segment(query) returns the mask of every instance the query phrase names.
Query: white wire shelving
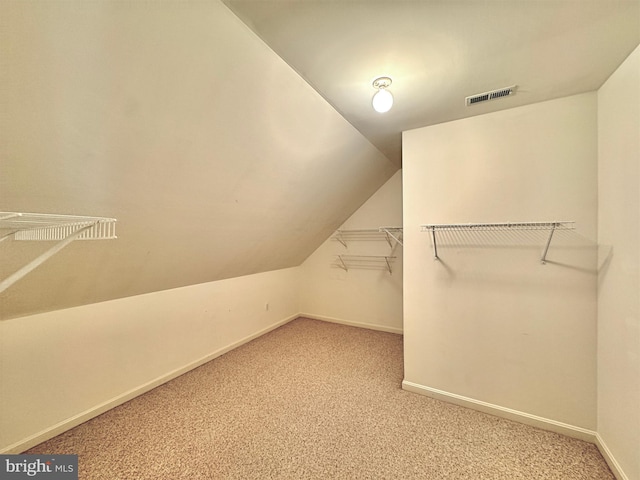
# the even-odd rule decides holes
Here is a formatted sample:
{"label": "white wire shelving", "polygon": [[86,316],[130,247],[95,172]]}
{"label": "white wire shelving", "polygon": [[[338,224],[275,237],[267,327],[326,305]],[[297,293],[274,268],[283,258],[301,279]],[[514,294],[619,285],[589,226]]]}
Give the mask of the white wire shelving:
{"label": "white wire shelving", "polygon": [[116,219],[103,217],[50,214],[37,213],[0,212],[0,243],[11,238],[16,241],[37,241],[56,242],[53,246],[0,282],[0,294],[75,240],[101,240],[117,238],[115,229]]}
{"label": "white wire shelving", "polygon": [[549,232],[540,261],[542,264],[546,264],[546,258],[554,233],[559,230],[575,230],[575,221],[546,221],[538,222],[516,222],[494,223],[477,223],[455,224],[429,224],[421,225],[421,231],[426,232],[430,232],[434,251],[434,259],[439,260],[437,238],[436,232],[440,231],[457,232],[500,232],[527,231],[536,230]]}
{"label": "white wire shelving", "polygon": [[403,246],[402,239],[403,227],[382,226],[382,227],[367,229],[340,229],[335,231],[333,238],[340,242],[343,246],[347,247],[350,241],[386,240],[390,247],[393,248],[394,243]]}
{"label": "white wire shelving", "polygon": [[348,272],[350,268],[367,268],[371,269],[384,268],[388,271],[391,276],[392,272],[392,264],[396,257],[397,256],[383,255],[336,255],[337,266]]}
{"label": "white wire shelving", "polygon": [[[382,227],[363,229],[339,229],[334,233],[333,238],[343,245],[345,248],[349,248],[349,243],[386,241],[392,252],[397,245],[403,247],[403,228],[395,226],[382,226]],[[381,268],[385,269],[392,275],[392,264],[397,257],[393,255],[375,255],[339,254],[335,256],[335,261],[334,265],[348,272],[350,268],[373,269],[377,269]]]}

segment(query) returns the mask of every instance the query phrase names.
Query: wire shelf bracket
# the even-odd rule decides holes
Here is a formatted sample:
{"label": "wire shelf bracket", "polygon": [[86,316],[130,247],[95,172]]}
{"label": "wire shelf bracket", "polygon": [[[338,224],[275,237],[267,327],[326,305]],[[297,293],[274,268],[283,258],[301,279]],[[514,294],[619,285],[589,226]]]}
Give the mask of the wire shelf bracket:
{"label": "wire shelf bracket", "polygon": [[392,248],[393,246],[390,238],[394,240],[398,245],[403,246],[402,238],[403,232],[403,227],[379,227],[379,231],[385,233],[387,237],[387,241]]}
{"label": "wire shelf bracket", "polygon": [[12,238],[17,241],[53,241],[58,242],[40,255],[0,282],[0,293],[3,292],[75,240],[93,240],[116,239],[115,227],[116,219],[112,218],[50,214],[7,212],[0,212],[0,242]]}
{"label": "wire shelf bracket", "polygon": [[421,231],[426,232],[430,232],[434,251],[434,259],[439,260],[437,245],[437,238],[436,231],[506,231],[529,230],[548,230],[549,234],[540,259],[541,264],[546,264],[546,257],[554,234],[556,230],[575,230],[575,222],[571,221],[551,221],[549,222],[528,222],[506,223],[481,223],[475,224],[471,223],[465,224],[431,224],[421,225]]}

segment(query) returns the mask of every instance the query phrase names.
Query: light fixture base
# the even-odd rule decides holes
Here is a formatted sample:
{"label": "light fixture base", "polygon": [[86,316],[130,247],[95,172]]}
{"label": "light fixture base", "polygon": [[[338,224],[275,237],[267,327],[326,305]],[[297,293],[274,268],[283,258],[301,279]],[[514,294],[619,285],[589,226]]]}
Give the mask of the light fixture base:
{"label": "light fixture base", "polygon": [[379,89],[383,88],[387,88],[391,85],[392,81],[392,79],[388,77],[379,77],[374,80],[372,84],[374,88]]}

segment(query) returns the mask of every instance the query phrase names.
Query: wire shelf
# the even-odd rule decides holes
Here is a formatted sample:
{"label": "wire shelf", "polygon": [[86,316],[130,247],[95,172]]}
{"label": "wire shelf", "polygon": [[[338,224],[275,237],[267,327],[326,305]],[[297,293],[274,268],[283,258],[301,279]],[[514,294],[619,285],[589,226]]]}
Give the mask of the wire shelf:
{"label": "wire shelf", "polygon": [[76,240],[94,240],[113,239],[117,238],[115,230],[116,219],[112,218],[84,216],[12,212],[0,212],[0,242],[12,238],[18,241],[52,241],[56,243],[37,257],[0,282],[0,294],[72,242]]}
{"label": "wire shelf", "polygon": [[350,268],[369,268],[373,269],[384,268],[392,275],[392,263],[396,258],[395,256],[377,255],[336,255],[336,266],[348,272]]}
{"label": "wire shelf", "polygon": [[516,222],[494,223],[477,223],[455,224],[433,224],[421,225],[422,231],[441,230],[484,231],[526,230],[543,230],[558,229],[571,230],[575,229],[575,222],[571,221],[552,221],[550,222]]}
{"label": "wire shelf", "polygon": [[351,241],[371,241],[386,240],[390,247],[393,247],[393,243],[396,242],[402,246],[402,239],[403,227],[398,227],[385,226],[381,227],[368,229],[339,229],[335,231],[333,238],[342,244],[346,248]]}
{"label": "wire shelf", "polygon": [[115,229],[116,219],[112,218],[84,216],[30,213],[6,212],[0,212],[0,229],[9,231],[2,238],[12,235],[15,240],[46,241],[57,241],[65,239],[79,230],[84,229],[75,239],[80,240],[90,240],[113,239],[117,238]]}
{"label": "wire shelf", "polygon": [[549,235],[540,260],[542,264],[546,264],[546,258],[548,251],[554,232],[558,230],[575,230],[575,222],[571,221],[549,221],[541,222],[516,222],[494,223],[478,223],[456,224],[429,224],[421,225],[421,231],[431,233],[432,242],[434,251],[434,258],[439,261],[436,231],[451,232],[461,232],[465,231],[486,232],[533,231],[548,231]]}

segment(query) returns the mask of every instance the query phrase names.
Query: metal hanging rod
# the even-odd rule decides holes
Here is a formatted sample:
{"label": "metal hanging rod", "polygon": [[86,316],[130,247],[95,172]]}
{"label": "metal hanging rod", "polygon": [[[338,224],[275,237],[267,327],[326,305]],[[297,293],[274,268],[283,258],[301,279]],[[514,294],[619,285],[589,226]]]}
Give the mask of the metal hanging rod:
{"label": "metal hanging rod", "polygon": [[430,231],[434,250],[434,259],[439,260],[437,248],[437,240],[436,231],[504,231],[533,230],[546,230],[550,232],[541,257],[541,263],[545,265],[548,251],[553,235],[556,230],[571,230],[575,229],[575,221],[547,221],[545,222],[517,222],[495,223],[478,223],[456,224],[431,224],[421,225],[421,231],[426,232]]}
{"label": "metal hanging rod", "polygon": [[56,244],[11,275],[0,282],[0,294],[72,242],[76,240],[116,239],[115,227],[116,219],[112,218],[50,214],[7,212],[0,212],[0,242],[12,237],[18,241],[56,241]]}

